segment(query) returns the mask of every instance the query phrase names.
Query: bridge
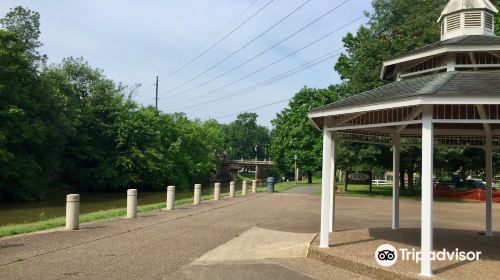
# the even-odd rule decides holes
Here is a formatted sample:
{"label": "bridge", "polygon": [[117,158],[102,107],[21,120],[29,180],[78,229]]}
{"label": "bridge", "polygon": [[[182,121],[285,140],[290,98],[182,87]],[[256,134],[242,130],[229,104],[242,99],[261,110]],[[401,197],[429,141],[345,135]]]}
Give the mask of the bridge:
{"label": "bridge", "polygon": [[265,169],[276,169],[274,162],[269,160],[260,161],[262,160],[242,159],[238,160],[224,159],[220,166],[217,170],[217,178],[223,181],[227,181],[237,177],[239,170],[246,169],[255,172],[255,180],[262,181],[266,180]]}

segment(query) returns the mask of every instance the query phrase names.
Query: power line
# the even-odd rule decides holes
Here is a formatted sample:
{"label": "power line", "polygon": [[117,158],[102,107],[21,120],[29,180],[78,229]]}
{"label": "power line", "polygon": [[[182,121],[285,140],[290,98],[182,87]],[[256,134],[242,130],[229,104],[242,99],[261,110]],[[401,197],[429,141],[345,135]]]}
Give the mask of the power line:
{"label": "power line", "polygon": [[258,110],[263,108],[270,107],[270,106],[285,102],[286,101],[288,101],[292,98],[289,98],[285,99],[268,104],[261,106],[249,109],[246,110],[238,113],[229,114],[227,115],[215,118],[213,119],[218,120],[223,119],[229,117],[241,114],[247,112]]}
{"label": "power line", "polygon": [[164,92],[164,93],[168,93],[174,91],[187,84],[197,79],[207,73],[233,56],[251,44],[270,31],[302,8],[307,4],[313,0],[307,0],[300,5],[291,12],[277,22],[272,25],[265,30],[256,37],[255,37],[238,49],[225,57],[207,69],[206,69],[194,77],[186,81],[171,89]]}
{"label": "power line", "polygon": [[261,33],[256,37],[255,37],[249,41],[244,45],[222,59],[213,65],[203,71],[197,75],[190,79],[173,88],[166,91],[163,93],[168,93],[173,91],[195,80],[209,72],[216,67],[223,63],[230,58],[260,38],[273,29],[288,18],[301,9],[310,2],[313,0],[307,0],[301,4],[291,12],[269,27]]}
{"label": "power line", "polygon": [[339,49],[329,52],[317,58],[299,66],[291,69],[269,79],[256,84],[236,92],[231,93],[211,100],[207,102],[201,103],[194,105],[187,106],[181,109],[188,108],[198,107],[206,105],[204,108],[215,105],[216,102],[222,100],[224,102],[231,98],[234,98],[248,93],[255,90],[277,82],[286,78],[293,75],[303,71],[311,67],[326,61],[338,55],[340,50],[344,48],[339,48]]}
{"label": "power line", "polygon": [[[185,58],[187,59],[193,56],[201,50],[220,34],[236,21],[240,19],[242,15],[243,15],[252,7],[256,4],[258,0],[255,0],[249,4],[243,11],[238,14],[225,25],[220,29],[216,32],[214,33],[206,40],[194,51],[189,55]],[[162,80],[167,78],[176,73],[172,73],[165,76]]]}
{"label": "power line", "polygon": [[235,28],[223,37],[206,49],[201,53],[178,68],[173,72],[169,74],[165,77],[161,79],[162,81],[171,76],[177,73],[194,62],[196,60],[204,55],[212,49],[218,45],[232,34],[239,29],[257,15],[273,2],[274,2],[274,0],[270,0],[263,6]]}
{"label": "power line", "polygon": [[339,55],[341,53],[333,51],[326,54],[314,60],[300,66],[287,71],[270,79],[266,80],[255,85],[244,89],[232,94],[228,94],[222,97],[217,98],[212,100],[208,103],[204,103],[201,109],[202,110],[213,106],[219,104],[226,102],[230,100],[249,93],[255,90],[262,88],[280,81],[301,72],[310,68],[317,65],[327,61]]}
{"label": "power line", "polygon": [[289,54],[255,71],[250,73],[243,77],[232,82],[226,84],[220,87],[205,93],[201,95],[196,97],[177,104],[176,106],[185,104],[199,99],[226,88],[239,82],[268,68],[286,59],[291,56],[292,56],[309,47],[325,39],[334,34],[340,30],[364,17],[361,16],[328,33],[309,43]]}
{"label": "power line", "polygon": [[204,107],[204,108],[212,106],[218,101],[223,100],[223,102],[228,100],[248,93],[255,90],[277,82],[286,78],[293,75],[303,71],[316,65],[324,62],[340,54],[340,50],[344,48],[340,48],[333,51],[327,53],[308,62],[297,67],[291,69],[271,78],[248,87],[238,91],[230,93],[226,95],[213,99],[209,101],[193,105],[183,107],[178,109],[186,109],[200,107]]}
{"label": "power line", "polygon": [[[340,4],[324,13],[298,30],[268,48],[242,63],[223,73],[209,80],[189,89],[169,97],[174,97],[188,93],[194,90],[213,82],[230,73],[238,69],[259,57],[273,49],[279,45],[293,37],[311,26],[317,22],[330,14],[351,0],[345,0]],[[233,53],[216,64],[208,69],[204,71],[195,77],[185,82],[179,86],[166,92],[167,93],[172,91],[194,80],[213,69],[228,58],[234,54]],[[302,4],[302,6],[308,3],[308,2]],[[289,14],[287,17],[291,15]]]}

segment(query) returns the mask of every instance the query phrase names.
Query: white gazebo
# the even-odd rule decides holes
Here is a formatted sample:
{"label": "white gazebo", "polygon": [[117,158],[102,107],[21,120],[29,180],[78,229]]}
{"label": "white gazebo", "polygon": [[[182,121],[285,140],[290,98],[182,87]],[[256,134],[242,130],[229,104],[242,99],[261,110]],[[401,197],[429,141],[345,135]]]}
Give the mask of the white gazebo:
{"label": "white gazebo", "polygon": [[497,9],[487,0],[450,0],[438,21],[441,25],[441,41],[436,43],[389,59],[382,64],[381,79],[393,82],[384,86],[313,110],[308,114],[313,123],[323,132],[323,160],[320,247],[329,248],[329,234],[334,228],[335,192],[335,147],[338,140],[375,144],[391,145],[393,153],[393,168],[392,229],[399,229],[399,171],[401,145],[411,145],[420,146],[422,150],[421,223],[421,276],[432,276],[431,253],[433,249],[433,150],[435,145],[484,148],[486,157],[485,168],[486,179],[485,236],[492,236],[492,149],[500,144],[500,38],[494,35],[494,19]]}

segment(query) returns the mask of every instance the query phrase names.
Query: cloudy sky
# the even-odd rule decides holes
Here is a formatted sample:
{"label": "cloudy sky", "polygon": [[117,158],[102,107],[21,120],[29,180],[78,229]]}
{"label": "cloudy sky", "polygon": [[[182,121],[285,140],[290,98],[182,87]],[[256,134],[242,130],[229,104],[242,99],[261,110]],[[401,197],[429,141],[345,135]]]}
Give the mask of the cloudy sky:
{"label": "cloudy sky", "polygon": [[[347,32],[355,32],[360,25],[366,22],[362,11],[371,11],[370,0],[153,0],[144,1],[128,0],[61,0],[41,1],[1,0],[0,12],[2,16],[12,7],[21,5],[41,13],[42,52],[48,54],[50,63],[57,63],[68,56],[83,57],[93,66],[104,70],[107,77],[127,85],[142,84],[134,98],[140,103],[146,105],[154,104],[155,89],[153,84],[159,75],[159,108],[165,112],[183,111],[191,118],[216,118],[221,122],[231,122],[235,117],[229,115],[291,98],[304,85],[322,88],[339,81],[338,74],[332,69],[336,59],[335,55],[342,46],[341,38]],[[288,103],[282,102],[255,111],[259,116],[259,123],[270,127],[270,122]]]}

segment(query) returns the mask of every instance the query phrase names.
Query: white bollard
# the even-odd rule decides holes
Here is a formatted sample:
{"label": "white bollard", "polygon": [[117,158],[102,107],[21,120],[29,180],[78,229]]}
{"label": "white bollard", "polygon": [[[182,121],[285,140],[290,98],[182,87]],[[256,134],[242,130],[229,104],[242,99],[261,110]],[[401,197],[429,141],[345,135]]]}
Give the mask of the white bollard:
{"label": "white bollard", "polygon": [[232,181],[230,183],[230,190],[229,197],[234,198],[235,196],[235,183],[236,182]]}
{"label": "white bollard", "polygon": [[194,191],[194,200],[193,204],[195,205],[199,205],[201,201],[201,184],[195,184]]}
{"label": "white bollard", "polygon": [[75,230],[79,229],[79,217],[80,195],[78,194],[69,194],[66,198],[66,229],[69,230]]}
{"label": "white bollard", "polygon": [[220,183],[215,183],[214,188],[214,200],[220,200],[220,187],[221,187]]}
{"label": "white bollard", "polygon": [[242,183],[242,196],[245,196],[247,193],[247,189],[248,181],[246,180],[245,179]]}
{"label": "white bollard", "polygon": [[257,189],[257,180],[252,180],[252,193],[255,194]]}
{"label": "white bollard", "polygon": [[175,206],[175,186],[168,186],[167,189],[167,195],[166,210],[174,210]]}
{"label": "white bollard", "polygon": [[136,218],[137,216],[137,189],[128,189],[127,192],[127,218]]}

